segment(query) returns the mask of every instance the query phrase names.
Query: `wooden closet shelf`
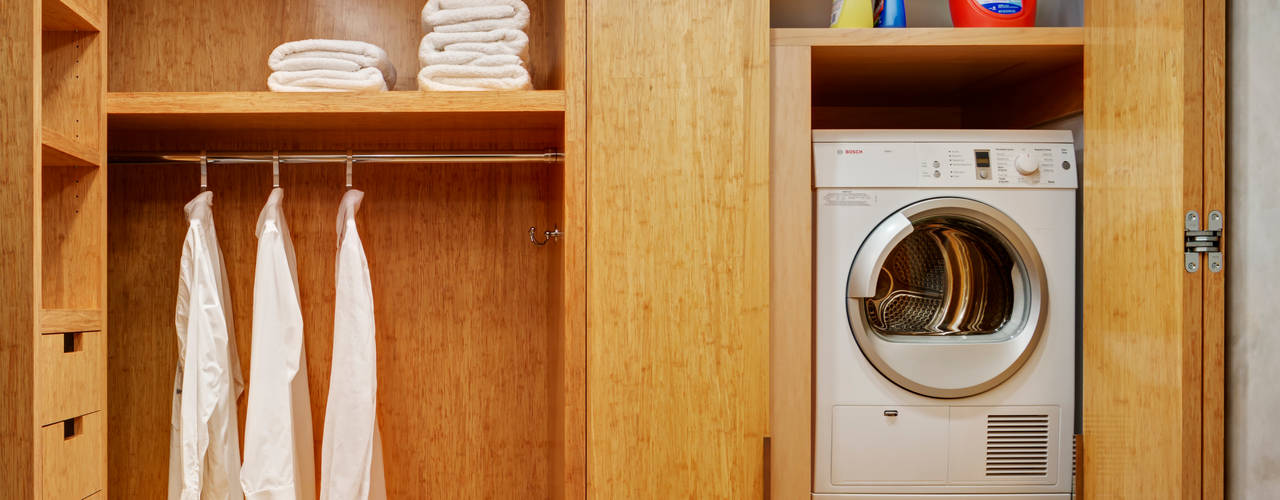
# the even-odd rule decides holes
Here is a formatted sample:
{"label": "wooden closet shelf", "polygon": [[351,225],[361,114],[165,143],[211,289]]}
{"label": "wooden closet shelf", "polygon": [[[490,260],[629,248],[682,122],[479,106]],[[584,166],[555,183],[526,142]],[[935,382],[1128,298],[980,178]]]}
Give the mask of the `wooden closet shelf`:
{"label": "wooden closet shelf", "polygon": [[77,0],[42,0],[42,31],[77,31],[100,32],[102,24],[101,14],[95,14],[91,12]]}
{"label": "wooden closet shelf", "polygon": [[1083,28],[919,28],[897,29],[810,29],[772,29],[774,45],[809,46],[811,50],[813,102],[815,106],[903,106],[920,107],[935,106],[970,107],[976,104],[998,108],[1004,96],[1013,96],[1018,105],[1025,105],[1018,97],[1032,89],[1044,99],[1053,100],[1068,92],[1067,100],[1079,100],[1074,95],[1082,88]]}
{"label": "wooden closet shelf", "polygon": [[405,91],[365,94],[247,92],[110,92],[106,98],[110,128],[124,130],[222,130],[226,129],[367,130],[385,130],[422,127],[426,125],[455,127],[486,126],[501,128],[532,128],[559,127],[563,122],[565,95],[563,90],[540,90],[536,91],[484,92],[431,92]]}
{"label": "wooden closet shelf", "polygon": [[73,139],[55,130],[46,127],[42,129],[42,165],[47,166],[97,166],[100,162],[99,152],[92,148],[79,143]]}
{"label": "wooden closet shelf", "polygon": [[40,332],[44,334],[92,331],[102,331],[104,322],[104,315],[102,310],[94,309],[84,310],[62,309],[44,309],[40,310],[39,324]]}

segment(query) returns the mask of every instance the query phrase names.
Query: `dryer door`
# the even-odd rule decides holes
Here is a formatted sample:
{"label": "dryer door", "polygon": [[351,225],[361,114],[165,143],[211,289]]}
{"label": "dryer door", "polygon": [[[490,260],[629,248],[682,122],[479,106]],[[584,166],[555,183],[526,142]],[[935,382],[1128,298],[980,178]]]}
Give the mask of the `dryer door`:
{"label": "dryer door", "polygon": [[966,397],[989,390],[1010,377],[1025,363],[1040,339],[1047,310],[1047,285],[1043,264],[1030,238],[1011,218],[990,205],[969,199],[951,197],[923,200],[895,212],[872,231],[856,253],[849,275],[847,308],[852,332],[865,357],[885,376],[905,389],[927,396],[941,398]]}

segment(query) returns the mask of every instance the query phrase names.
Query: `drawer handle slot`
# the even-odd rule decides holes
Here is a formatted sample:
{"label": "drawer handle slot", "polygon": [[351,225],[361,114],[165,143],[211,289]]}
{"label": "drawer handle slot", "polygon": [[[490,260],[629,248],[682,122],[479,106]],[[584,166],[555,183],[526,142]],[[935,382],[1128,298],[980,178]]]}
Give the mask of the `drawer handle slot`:
{"label": "drawer handle slot", "polygon": [[70,332],[63,334],[63,352],[66,353],[79,352],[83,350],[83,337],[82,332]]}
{"label": "drawer handle slot", "polygon": [[67,419],[62,422],[63,428],[64,440],[69,440],[83,433],[83,417],[74,417],[76,418]]}

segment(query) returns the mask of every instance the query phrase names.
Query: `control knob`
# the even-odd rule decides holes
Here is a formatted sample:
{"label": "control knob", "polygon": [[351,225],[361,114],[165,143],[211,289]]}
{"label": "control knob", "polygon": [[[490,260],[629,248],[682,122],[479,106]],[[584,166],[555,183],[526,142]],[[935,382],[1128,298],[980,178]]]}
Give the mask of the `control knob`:
{"label": "control knob", "polygon": [[1019,174],[1026,176],[1030,176],[1036,174],[1039,170],[1039,164],[1029,155],[1024,154],[1016,157],[1014,161],[1014,165]]}

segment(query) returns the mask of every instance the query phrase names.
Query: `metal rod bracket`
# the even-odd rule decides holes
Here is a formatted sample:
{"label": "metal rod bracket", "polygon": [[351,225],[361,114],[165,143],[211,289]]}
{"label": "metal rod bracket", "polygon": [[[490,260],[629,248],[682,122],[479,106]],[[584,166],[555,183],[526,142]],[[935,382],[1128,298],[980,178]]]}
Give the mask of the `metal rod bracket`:
{"label": "metal rod bracket", "polygon": [[544,239],[538,242],[536,226],[531,226],[529,230],[529,236],[530,242],[536,246],[544,246],[553,241],[558,241],[565,234],[558,229],[556,225],[552,231],[543,231]]}

